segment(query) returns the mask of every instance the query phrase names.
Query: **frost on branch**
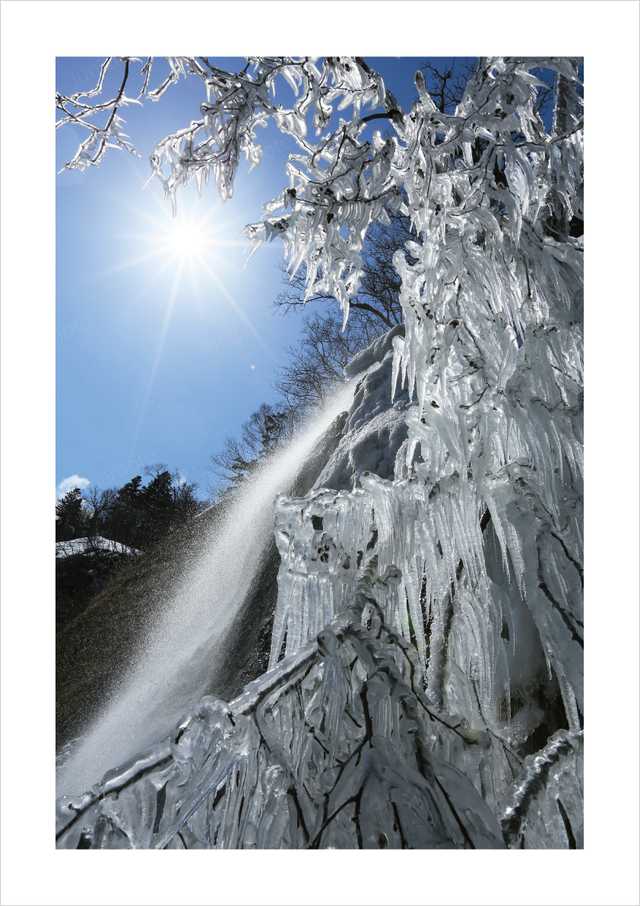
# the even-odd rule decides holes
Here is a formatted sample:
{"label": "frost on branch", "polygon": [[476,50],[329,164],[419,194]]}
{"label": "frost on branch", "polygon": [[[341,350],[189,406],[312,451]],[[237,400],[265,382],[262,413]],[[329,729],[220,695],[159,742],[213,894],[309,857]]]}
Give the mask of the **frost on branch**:
{"label": "frost on branch", "polygon": [[[254,847],[582,847],[583,581],[582,507],[583,317],[583,143],[577,60],[483,58],[454,114],[440,113],[417,77],[418,98],[405,114],[363,60],[251,60],[252,71],[230,77],[200,63],[209,94],[203,122],[189,127],[208,136],[200,145],[189,144],[189,130],[164,140],[154,170],[172,199],[177,185],[213,172],[223,198],[230,196],[240,151],[259,161],[254,128],[270,115],[300,146],[287,165],[289,186],[246,231],[254,250],[265,240],[282,237],[290,268],[306,267],[309,291],[333,293],[346,309],[357,286],[363,245],[369,225],[399,207],[411,220],[416,237],[395,258],[405,325],[358,359],[361,377],[342,443],[314,490],[304,498],[277,497],[274,510],[281,565],[269,671],[229,706],[205,699],[182,722],[171,739],[108,777],[87,798],[60,802],[60,846],[77,846],[85,827],[89,846]],[[536,109],[536,68],[556,71],[554,122],[548,131]],[[396,135],[367,139],[363,104],[381,105]],[[297,94],[292,110],[278,109],[271,97],[277,75],[283,75]],[[353,114],[323,136],[335,103]],[[344,475],[348,462],[354,486],[331,486],[331,476]],[[306,113],[312,110],[316,141],[308,136]],[[379,474],[362,467],[369,460],[385,465]],[[393,436],[393,469],[384,451]]]}
{"label": "frost on branch", "polygon": [[[212,176],[223,202],[232,196],[237,167],[243,156],[257,167],[263,152],[255,131],[272,117],[282,132],[296,141],[300,154],[291,155],[287,168],[290,183],[283,195],[264,206],[265,218],[245,229],[253,253],[263,241],[279,236],[284,240],[293,273],[304,259],[308,269],[309,287],[333,293],[347,309],[349,296],[356,292],[360,273],[360,254],[369,224],[384,216],[384,205],[398,211],[402,199],[391,167],[396,142],[376,139],[373,144],[359,139],[368,119],[361,114],[364,108],[383,106],[390,117],[400,116],[398,105],[380,77],[362,59],[326,58],[320,63],[314,58],[250,58],[241,73],[231,74],[217,69],[205,58],[167,57],[171,73],[155,91],[147,91],[153,58],[149,58],[142,69],[145,79],[140,95],[157,101],[180,75],[200,77],[207,98],[201,105],[201,118],[159,141],[150,158],[152,177],[159,179],[175,213],[177,189],[195,179],[199,193]],[[84,95],[58,99],[58,108],[66,114],[57,126],[73,121],[91,130],[91,135],[66,168],[85,167],[99,163],[108,147],[124,147],[137,153],[116,131],[116,110],[128,100],[123,93],[134,58],[125,58],[125,75],[117,98],[91,107],[80,100]],[[296,95],[293,107],[286,109],[275,101],[277,77],[283,78]],[[335,133],[321,135],[334,115],[351,108],[351,117],[340,121]],[[108,124],[103,130],[86,121],[102,110],[112,110]],[[102,91],[104,71],[97,86],[88,96],[93,97]],[[316,141],[308,134],[308,118]]]}
{"label": "frost on branch", "polygon": [[[64,169],[84,169],[90,166],[97,166],[110,148],[128,151],[136,156],[141,157],[130,142],[126,141],[128,137],[120,128],[126,121],[117,114],[120,107],[133,103],[140,104],[139,99],[128,98],[124,92],[129,78],[131,62],[141,62],[135,58],[125,58],[122,82],[115,98],[93,105],[85,103],[103,91],[105,76],[114,58],[107,58],[102,65],[96,88],[88,92],[79,92],[70,97],[56,94],[56,108],[65,115],[56,122],[56,129],[70,123],[85,128],[89,133],[88,137],[80,146],[73,159],[65,164]],[[106,125],[102,128],[89,121],[94,115],[109,112]],[[146,90],[151,65],[149,60],[142,71],[147,73],[142,93]]]}

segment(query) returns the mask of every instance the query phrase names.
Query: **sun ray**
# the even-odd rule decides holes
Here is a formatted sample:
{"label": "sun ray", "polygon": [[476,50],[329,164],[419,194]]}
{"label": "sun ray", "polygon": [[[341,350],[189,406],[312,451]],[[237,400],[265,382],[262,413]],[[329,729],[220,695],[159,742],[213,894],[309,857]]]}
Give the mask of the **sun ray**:
{"label": "sun ray", "polygon": [[[133,267],[135,267],[148,261],[163,256],[165,250],[157,248],[147,253],[140,255],[130,260],[117,265],[94,272],[82,281],[88,283],[103,279]],[[166,259],[161,269],[164,270],[172,263],[170,259]]]}
{"label": "sun ray", "polygon": [[200,264],[208,273],[214,282],[240,318],[247,329],[264,349],[273,361],[278,363],[278,360],[270,348],[264,341],[258,332],[228,291],[217,275],[209,266],[208,262],[203,257],[198,258]]}
{"label": "sun ray", "polygon": [[163,323],[154,361],[150,371],[148,382],[134,433],[131,449],[135,450],[138,438],[145,415],[164,345],[175,303],[184,265],[184,261],[180,261],[175,276]]}

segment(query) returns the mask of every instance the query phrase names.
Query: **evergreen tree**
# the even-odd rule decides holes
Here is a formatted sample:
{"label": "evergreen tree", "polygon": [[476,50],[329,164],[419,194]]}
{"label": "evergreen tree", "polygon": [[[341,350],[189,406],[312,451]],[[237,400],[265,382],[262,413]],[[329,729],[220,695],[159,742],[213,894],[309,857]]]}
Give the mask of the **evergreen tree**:
{"label": "evergreen tree", "polygon": [[72,488],[56,505],[56,541],[66,541],[85,536],[87,529],[87,518],[82,506],[83,502],[80,488]]}
{"label": "evergreen tree", "polygon": [[144,488],[141,494],[141,508],[143,515],[141,530],[143,541],[143,546],[147,547],[154,543],[164,536],[172,528],[174,501],[171,491],[172,483],[172,478],[168,470],[164,470],[153,478],[151,482]]}
{"label": "evergreen tree", "polygon": [[136,476],[118,491],[109,511],[105,528],[110,539],[135,548],[139,547],[144,518],[143,513],[143,493],[141,489],[142,477]]}

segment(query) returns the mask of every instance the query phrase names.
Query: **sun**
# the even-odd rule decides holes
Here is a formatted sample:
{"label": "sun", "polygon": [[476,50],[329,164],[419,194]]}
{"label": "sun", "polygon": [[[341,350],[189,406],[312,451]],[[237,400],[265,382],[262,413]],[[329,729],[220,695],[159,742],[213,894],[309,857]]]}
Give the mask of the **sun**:
{"label": "sun", "polygon": [[167,231],[166,244],[175,255],[184,260],[191,260],[200,258],[210,243],[210,239],[205,224],[197,221],[193,218],[188,219],[177,217],[171,221]]}
{"label": "sun", "polygon": [[[137,207],[127,201],[118,200],[134,220],[143,219],[149,225],[138,232],[126,232],[126,228],[117,230],[119,238],[126,240],[129,253],[134,249],[141,252],[126,260],[120,261],[102,272],[102,276],[147,264],[156,260],[158,265],[153,272],[143,293],[159,278],[168,271],[173,274],[173,297],[179,291],[183,278],[190,278],[197,295],[199,282],[212,280],[217,286],[219,282],[218,265],[226,264],[226,248],[236,245],[237,240],[228,236],[229,224],[219,217],[220,205],[210,205],[203,212],[202,205],[192,200],[191,204],[186,203],[174,214],[155,196],[152,201],[161,209],[157,213]],[[220,291],[226,298],[227,291],[219,286]]]}

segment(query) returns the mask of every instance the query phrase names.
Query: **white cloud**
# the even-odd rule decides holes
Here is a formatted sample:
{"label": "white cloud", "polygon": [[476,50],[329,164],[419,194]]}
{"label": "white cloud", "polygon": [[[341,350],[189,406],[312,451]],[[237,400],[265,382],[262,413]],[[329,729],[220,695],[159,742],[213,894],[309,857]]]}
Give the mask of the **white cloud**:
{"label": "white cloud", "polygon": [[73,475],[60,482],[56,489],[56,499],[61,499],[72,489],[77,487],[82,490],[91,484],[90,480],[85,478],[80,477],[77,475]]}

